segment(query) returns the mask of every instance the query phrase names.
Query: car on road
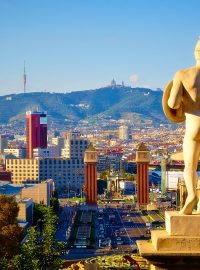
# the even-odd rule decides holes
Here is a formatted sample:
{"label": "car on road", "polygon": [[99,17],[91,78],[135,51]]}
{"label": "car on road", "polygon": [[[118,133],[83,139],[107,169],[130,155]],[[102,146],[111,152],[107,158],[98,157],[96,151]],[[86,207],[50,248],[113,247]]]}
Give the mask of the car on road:
{"label": "car on road", "polygon": [[122,240],[120,241],[115,242],[118,244],[116,245],[123,245],[124,243]]}

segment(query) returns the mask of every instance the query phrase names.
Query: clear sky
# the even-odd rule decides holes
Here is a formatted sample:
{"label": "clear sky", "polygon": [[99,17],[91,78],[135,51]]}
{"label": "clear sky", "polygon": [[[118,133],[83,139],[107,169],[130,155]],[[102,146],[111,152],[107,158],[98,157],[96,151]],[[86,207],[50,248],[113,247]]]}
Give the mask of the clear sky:
{"label": "clear sky", "polygon": [[25,59],[27,74],[27,91],[44,91],[63,92],[87,89],[94,89],[109,84],[113,76],[119,84],[123,80],[127,85],[138,86],[147,86],[153,88],[163,88],[177,70],[185,68],[194,64],[193,50],[200,32],[200,0],[194,0],[0,0],[0,95],[23,92],[23,64]]}

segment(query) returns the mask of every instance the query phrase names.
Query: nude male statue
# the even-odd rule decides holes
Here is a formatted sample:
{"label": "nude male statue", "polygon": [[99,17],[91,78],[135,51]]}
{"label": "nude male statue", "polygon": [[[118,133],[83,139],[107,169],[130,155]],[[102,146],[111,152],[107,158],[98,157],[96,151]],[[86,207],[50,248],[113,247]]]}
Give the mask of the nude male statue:
{"label": "nude male statue", "polygon": [[[197,199],[197,193],[196,189],[198,177],[197,174],[197,170],[198,162],[200,154],[200,38],[196,45],[194,53],[196,61],[196,66],[191,67],[187,69],[179,71],[175,74],[172,85],[168,85],[168,99],[166,102],[166,94],[164,94],[163,99],[163,108],[167,117],[171,120],[175,122],[181,122],[185,120],[185,128],[186,126],[185,134],[183,142],[183,150],[185,167],[184,170],[184,177],[188,195],[184,206],[179,213],[182,214],[188,215],[192,214],[192,211]],[[167,106],[171,109],[172,117],[165,111]],[[200,199],[197,208],[197,212],[200,213]]]}

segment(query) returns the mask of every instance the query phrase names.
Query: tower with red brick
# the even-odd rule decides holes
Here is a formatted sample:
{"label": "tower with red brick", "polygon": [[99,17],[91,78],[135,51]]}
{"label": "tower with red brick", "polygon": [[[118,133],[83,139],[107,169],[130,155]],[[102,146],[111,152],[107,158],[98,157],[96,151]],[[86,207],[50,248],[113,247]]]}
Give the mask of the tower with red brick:
{"label": "tower with red brick", "polygon": [[97,154],[96,150],[92,144],[90,143],[88,147],[85,152],[84,158],[85,168],[85,186],[86,200],[86,204],[89,205],[96,205],[97,203]]}
{"label": "tower with red brick", "polygon": [[142,206],[146,207],[149,202],[149,169],[150,155],[149,150],[144,143],[141,143],[138,148],[136,152],[136,156],[137,172],[137,197],[138,207]]}

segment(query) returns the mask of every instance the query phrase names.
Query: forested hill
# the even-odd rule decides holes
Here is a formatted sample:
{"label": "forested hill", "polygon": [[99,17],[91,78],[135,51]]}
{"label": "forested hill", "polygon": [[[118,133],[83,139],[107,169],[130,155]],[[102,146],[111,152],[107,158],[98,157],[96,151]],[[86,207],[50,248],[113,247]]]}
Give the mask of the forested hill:
{"label": "forested hill", "polygon": [[59,120],[63,119],[76,120],[98,117],[110,117],[116,119],[133,116],[139,119],[151,119],[159,122],[166,121],[162,108],[162,91],[154,91],[150,89],[123,87],[108,87],[91,90],[76,91],[68,93],[60,93],[38,92],[8,95],[0,97],[0,124],[24,118],[25,112],[28,110],[35,110],[36,108],[47,111],[50,118]]}

